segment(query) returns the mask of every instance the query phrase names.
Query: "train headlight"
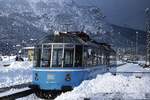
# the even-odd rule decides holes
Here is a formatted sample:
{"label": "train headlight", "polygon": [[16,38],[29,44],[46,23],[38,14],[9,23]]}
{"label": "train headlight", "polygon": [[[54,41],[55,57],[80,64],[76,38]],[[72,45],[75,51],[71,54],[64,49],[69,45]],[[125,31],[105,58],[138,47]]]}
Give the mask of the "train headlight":
{"label": "train headlight", "polygon": [[38,81],[39,79],[39,77],[38,73],[35,73],[35,80]]}
{"label": "train headlight", "polygon": [[71,74],[66,74],[65,80],[67,81],[71,81]]}
{"label": "train headlight", "polygon": [[55,80],[55,76],[51,74],[48,74],[47,76],[47,80],[50,81],[51,81]]}

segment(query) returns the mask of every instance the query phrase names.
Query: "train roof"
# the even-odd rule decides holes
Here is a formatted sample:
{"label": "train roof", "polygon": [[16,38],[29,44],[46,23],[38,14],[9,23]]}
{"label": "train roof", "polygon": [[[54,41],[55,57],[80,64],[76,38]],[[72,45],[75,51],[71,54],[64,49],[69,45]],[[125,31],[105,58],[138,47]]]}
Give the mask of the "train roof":
{"label": "train roof", "polygon": [[97,41],[90,38],[89,35],[83,32],[55,32],[54,34],[50,34],[45,37],[41,40],[40,39],[39,46],[40,44],[49,43],[68,43],[80,45],[86,45],[94,47],[102,47],[107,51],[112,52],[116,53],[115,52],[111,47],[112,46],[106,43],[97,42]]}
{"label": "train roof", "polygon": [[41,40],[40,40],[39,44],[48,43],[69,43],[82,45],[86,45],[86,42],[79,37],[75,35],[66,33],[64,32],[59,32],[57,33],[48,35]]}

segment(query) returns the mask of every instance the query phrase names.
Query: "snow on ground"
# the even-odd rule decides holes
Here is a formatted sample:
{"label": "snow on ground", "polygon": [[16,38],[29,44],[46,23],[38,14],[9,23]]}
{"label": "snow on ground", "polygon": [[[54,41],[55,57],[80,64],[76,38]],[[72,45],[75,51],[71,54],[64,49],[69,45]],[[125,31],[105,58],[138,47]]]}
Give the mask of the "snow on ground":
{"label": "snow on ground", "polygon": [[149,86],[150,78],[148,77],[142,77],[141,79],[137,78],[134,76],[126,77],[122,75],[120,75],[114,76],[109,73],[107,73],[103,75],[98,75],[95,79],[83,81],[81,85],[75,88],[74,89],[73,91],[65,93],[57,97],[56,100],[84,100],[84,98],[89,98],[92,100],[103,100],[116,98],[127,99],[144,99],[146,93],[150,93],[150,84]]}
{"label": "snow on ground", "polygon": [[17,99],[18,100],[45,100],[43,99],[38,98],[35,94],[33,94],[29,95],[29,96]]}
{"label": "snow on ground", "polygon": [[145,64],[146,64],[146,61],[138,61],[138,63]]}
{"label": "snow on ground", "polygon": [[117,61],[117,65],[124,64],[126,62],[121,61]]}
{"label": "snow on ground", "polygon": [[[85,98],[89,98],[92,100],[97,100],[116,99],[118,98],[123,99],[129,99],[127,100],[136,99],[145,99],[147,93],[150,93],[150,84],[149,86],[150,78],[150,74],[146,75],[142,75],[142,76],[143,77],[139,78],[135,75],[134,74],[130,76],[118,75],[114,76],[110,74],[112,73],[107,73],[103,75],[98,75],[95,79],[83,81],[81,85],[75,88],[74,89],[73,91],[65,93],[57,97],[56,100],[82,100]],[[137,64],[128,63],[117,68],[116,71],[119,72],[150,72],[150,70],[145,69],[141,67]],[[121,63],[120,61],[119,63]]]}
{"label": "snow on ground", "polygon": [[7,61],[6,59],[5,63],[6,61],[9,62],[10,64],[9,66],[5,67],[4,68],[3,63],[4,61],[0,61],[0,88],[3,87],[5,87],[13,85],[20,84],[24,83],[31,82],[32,76],[32,70],[31,72],[32,66],[32,62],[25,61],[23,62],[19,62],[15,61],[11,62],[11,64],[8,59]]}
{"label": "snow on ground", "polygon": [[116,68],[117,72],[150,72],[150,69],[145,69],[137,64],[128,63],[124,65],[123,66],[117,67],[117,70]]}

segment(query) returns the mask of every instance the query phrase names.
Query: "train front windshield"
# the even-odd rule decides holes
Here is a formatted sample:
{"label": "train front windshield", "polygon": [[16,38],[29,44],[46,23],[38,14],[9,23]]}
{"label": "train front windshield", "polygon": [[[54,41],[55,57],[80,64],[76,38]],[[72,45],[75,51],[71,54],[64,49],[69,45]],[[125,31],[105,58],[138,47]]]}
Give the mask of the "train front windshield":
{"label": "train front windshield", "polygon": [[74,63],[73,65],[75,58],[74,58],[75,56],[75,52],[74,45],[69,45],[59,44],[55,44],[45,45],[47,44],[43,45],[42,44],[41,48],[35,48],[34,53],[34,66],[37,67],[73,67]]}

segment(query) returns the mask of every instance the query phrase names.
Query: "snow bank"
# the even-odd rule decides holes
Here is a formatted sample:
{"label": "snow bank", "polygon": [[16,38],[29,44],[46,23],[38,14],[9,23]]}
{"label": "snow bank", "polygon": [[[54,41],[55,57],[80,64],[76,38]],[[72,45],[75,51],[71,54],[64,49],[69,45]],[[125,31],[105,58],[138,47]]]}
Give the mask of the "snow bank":
{"label": "snow bank", "polygon": [[55,99],[58,100],[82,100],[85,98],[89,98],[92,100],[97,100],[117,98],[117,97],[123,99],[144,99],[146,93],[150,93],[150,87],[149,82],[150,84],[150,78],[148,77],[142,77],[141,79],[137,78],[134,76],[127,77],[120,75],[114,76],[109,73],[102,75],[98,75],[95,79],[89,80],[82,82],[82,84],[78,87],[74,88],[74,90],[70,92],[65,93]]}
{"label": "snow bank", "polygon": [[10,65],[11,66],[3,67],[5,66],[0,66],[0,88],[3,87],[9,86],[12,85],[20,84],[28,82],[31,82],[32,78],[32,70],[31,72],[32,66],[32,62],[24,61],[26,62],[17,62],[13,61]]}

